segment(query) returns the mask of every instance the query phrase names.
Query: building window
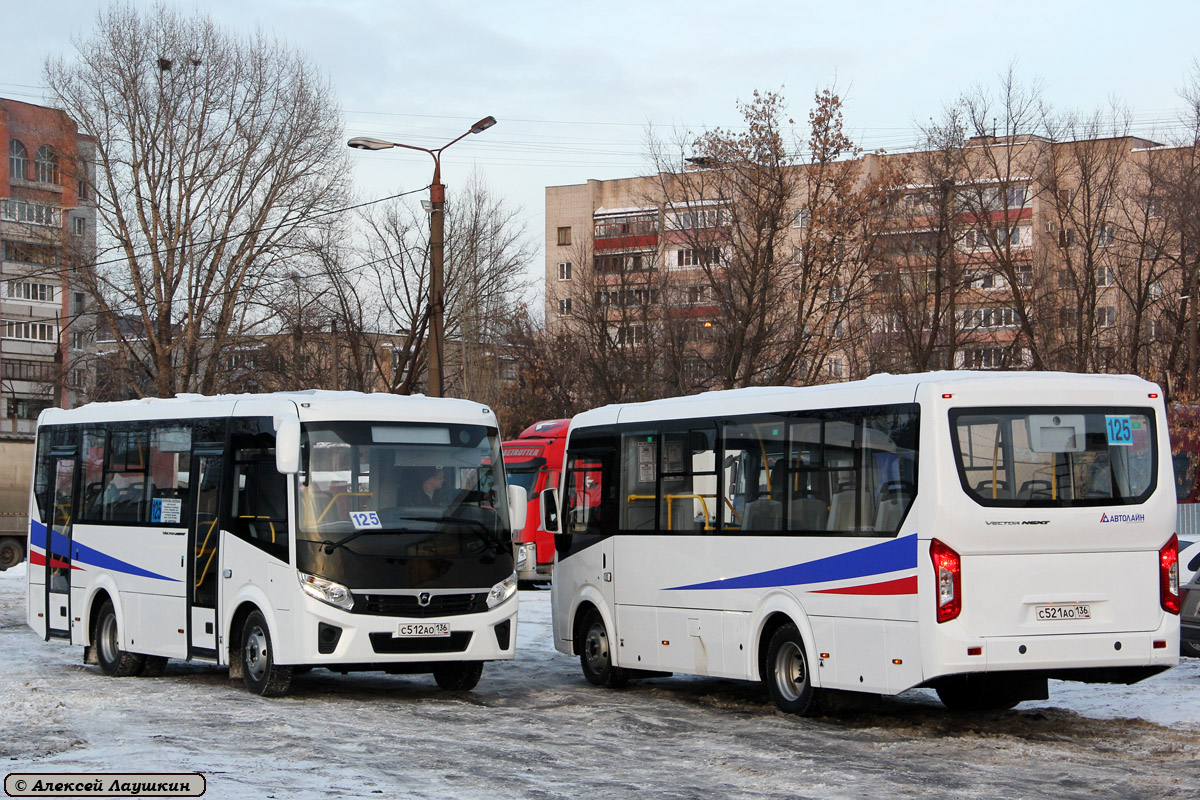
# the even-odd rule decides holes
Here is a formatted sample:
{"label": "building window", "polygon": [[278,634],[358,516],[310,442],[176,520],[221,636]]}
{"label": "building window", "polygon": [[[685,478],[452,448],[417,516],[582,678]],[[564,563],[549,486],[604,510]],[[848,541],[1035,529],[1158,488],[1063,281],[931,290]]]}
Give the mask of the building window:
{"label": "building window", "polygon": [[572,279],[572,262],[561,262],[557,264],[558,270],[558,280],[563,281],[568,281]]}
{"label": "building window", "polygon": [[706,265],[716,265],[720,259],[720,248],[716,247],[709,248],[685,248],[677,251],[677,267],[692,267]]}
{"label": "building window", "polygon": [[846,369],[845,360],[842,356],[834,355],[829,357],[827,365],[828,373],[829,377],[833,379],[844,379]]}
{"label": "building window", "polygon": [[20,419],[36,419],[41,412],[50,408],[55,404],[49,400],[38,398],[23,398],[19,397],[11,401],[15,413],[12,415]]}
{"label": "building window", "polygon": [[47,266],[61,266],[60,252],[57,248],[20,242],[3,241],[3,260]]}
{"label": "building window", "polygon": [[1103,266],[1095,269],[1095,286],[1102,287],[1110,286],[1115,284],[1115,269],[1110,266]]}
{"label": "building window", "polygon": [[36,181],[43,183],[57,184],[59,179],[57,156],[52,148],[46,144],[38,148],[35,157],[35,165]]}
{"label": "building window", "polygon": [[638,236],[657,235],[658,219],[657,214],[632,215],[598,218],[594,220],[594,239],[617,238],[631,236]]}
{"label": "building window", "polygon": [[75,216],[71,218],[72,229],[72,233],[77,236],[83,236],[86,231],[86,218],[79,216]]}
{"label": "building window", "polygon": [[87,182],[81,179],[77,183],[77,195],[79,200],[87,200],[88,198]]}
{"label": "building window", "polygon": [[964,351],[964,366],[968,369],[997,369],[1004,366],[1004,349],[997,347],[984,347],[982,348],[971,348]]}
{"label": "building window", "polygon": [[571,313],[572,309],[572,298],[558,299],[558,310],[559,316],[565,316]]}
{"label": "building window", "polygon": [[1073,229],[1063,229],[1059,231],[1059,247],[1062,248],[1075,246],[1075,233]]}
{"label": "building window", "polygon": [[39,302],[54,302],[56,294],[54,284],[12,280],[6,282],[6,293],[7,298]]}
{"label": "building window", "polygon": [[557,244],[560,246],[567,246],[571,244],[571,226],[557,227]]}
{"label": "building window", "polygon": [[10,178],[14,180],[25,180],[27,172],[27,152],[23,144],[18,140],[14,139],[10,141]]}
{"label": "building window", "polygon": [[1109,306],[1097,307],[1097,323],[1098,327],[1113,327],[1116,323],[1116,318],[1115,307]]}
{"label": "building window", "polygon": [[36,382],[54,382],[56,375],[56,363],[51,361],[39,361],[6,357],[0,364],[0,378],[7,380],[14,380]]}
{"label": "building window", "polygon": [[1098,246],[1105,247],[1112,246],[1115,242],[1115,228],[1112,226],[1102,226],[1099,230],[1097,236],[1097,242]]}
{"label": "building window", "polygon": [[57,326],[51,323],[20,321],[11,321],[5,320],[0,328],[0,335],[6,339],[33,341],[52,342],[57,341]]}
{"label": "building window", "polygon": [[961,312],[961,322],[964,329],[980,328],[985,329],[1002,329],[1015,327],[1017,319],[1014,308],[1000,308],[983,308],[971,309]]}
{"label": "building window", "polygon": [[60,209],[56,207],[37,204],[11,199],[0,199],[0,218],[11,221],[56,227],[60,225]]}
{"label": "building window", "polygon": [[793,218],[792,227],[797,228],[803,228],[808,227],[810,214],[809,209],[796,209],[793,213]]}

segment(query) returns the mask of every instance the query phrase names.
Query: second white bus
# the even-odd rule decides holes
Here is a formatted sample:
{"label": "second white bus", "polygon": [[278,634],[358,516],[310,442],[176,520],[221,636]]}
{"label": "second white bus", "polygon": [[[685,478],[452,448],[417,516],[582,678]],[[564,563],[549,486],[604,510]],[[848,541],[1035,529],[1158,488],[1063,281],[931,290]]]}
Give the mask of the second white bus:
{"label": "second white bus", "polygon": [[825,387],[744,389],[592,410],[574,418],[569,434],[561,487],[547,505],[563,504],[552,597],[556,649],[578,657],[589,682],[612,686],[633,678],[676,672],[764,681],[783,711],[810,715],[830,689],[889,695],[929,685],[951,709],[1003,708],[1047,695],[1047,678],[1131,683],[1178,663],[1179,597],[1174,490],[1163,400],[1157,386],[1136,378],[1062,374],[948,372],[875,378]]}
{"label": "second white bus", "polygon": [[94,404],[71,410],[50,409],[40,416],[30,514],[27,622],[42,638],[84,646],[86,658],[112,676],[160,675],[170,657],[224,665],[253,692],[271,696],[286,693],[296,669],[432,672],[442,687],[462,690],[476,686],[484,662],[514,657],[518,597],[510,534],[524,524],[525,492],[517,486],[506,492],[497,424],[490,408],[468,401],[317,391],[248,396],[199,397]]}

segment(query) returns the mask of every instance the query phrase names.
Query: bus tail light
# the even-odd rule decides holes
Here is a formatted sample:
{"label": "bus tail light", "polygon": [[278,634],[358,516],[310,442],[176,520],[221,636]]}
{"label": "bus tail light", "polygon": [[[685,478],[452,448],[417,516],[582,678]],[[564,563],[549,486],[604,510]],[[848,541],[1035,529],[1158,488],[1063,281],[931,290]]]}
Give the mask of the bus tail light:
{"label": "bus tail light", "polygon": [[960,614],[962,606],[961,579],[961,558],[955,551],[937,539],[932,539],[930,547],[930,553],[935,571],[936,585],[937,621],[941,623],[954,619]]}
{"label": "bus tail light", "polygon": [[1169,613],[1179,615],[1181,608],[1178,556],[1178,536],[1174,533],[1171,538],[1159,552],[1160,564],[1160,603],[1162,608]]}

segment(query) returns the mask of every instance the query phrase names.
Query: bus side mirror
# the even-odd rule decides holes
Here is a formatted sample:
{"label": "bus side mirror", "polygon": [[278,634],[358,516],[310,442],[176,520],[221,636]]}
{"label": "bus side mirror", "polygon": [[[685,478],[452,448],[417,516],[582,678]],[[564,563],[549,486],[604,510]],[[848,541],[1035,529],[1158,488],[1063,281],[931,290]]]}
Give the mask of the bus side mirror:
{"label": "bus side mirror", "polygon": [[522,486],[508,485],[507,490],[507,498],[512,542],[520,541],[520,533],[526,525],[528,499],[526,490]]}
{"label": "bus side mirror", "polygon": [[297,417],[284,417],[276,431],[276,469],[283,474],[294,474],[299,471],[300,451],[300,424]]}
{"label": "bus side mirror", "polygon": [[559,533],[558,507],[558,488],[547,488],[541,493],[541,497],[543,529],[547,532],[552,533]]}

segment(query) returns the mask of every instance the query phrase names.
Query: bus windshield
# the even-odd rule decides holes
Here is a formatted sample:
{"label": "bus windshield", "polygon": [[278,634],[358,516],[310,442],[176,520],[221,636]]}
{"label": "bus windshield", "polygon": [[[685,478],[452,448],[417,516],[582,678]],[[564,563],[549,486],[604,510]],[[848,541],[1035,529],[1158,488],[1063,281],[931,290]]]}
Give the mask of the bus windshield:
{"label": "bus windshield", "polygon": [[304,425],[298,497],[299,512],[298,541],[309,545],[298,552],[311,552],[313,544],[326,557],[341,549],[343,559],[349,554],[389,558],[450,557],[507,549],[510,536],[499,440],[496,430],[478,425],[341,422]]}
{"label": "bus windshield", "polygon": [[1155,487],[1157,458],[1153,411],[1141,408],[1105,409],[1077,407],[1007,408],[1001,409],[958,409],[949,413],[962,488],[980,505],[1003,507],[1061,507],[1141,503],[1149,496]]}

